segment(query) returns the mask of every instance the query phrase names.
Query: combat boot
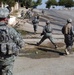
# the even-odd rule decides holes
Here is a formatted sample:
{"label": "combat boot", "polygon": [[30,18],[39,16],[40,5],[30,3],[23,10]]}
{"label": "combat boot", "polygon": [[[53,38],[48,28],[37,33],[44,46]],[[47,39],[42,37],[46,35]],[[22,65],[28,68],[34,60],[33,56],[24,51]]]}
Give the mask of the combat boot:
{"label": "combat boot", "polygon": [[69,55],[70,54],[68,50],[66,48],[65,51],[66,55]]}

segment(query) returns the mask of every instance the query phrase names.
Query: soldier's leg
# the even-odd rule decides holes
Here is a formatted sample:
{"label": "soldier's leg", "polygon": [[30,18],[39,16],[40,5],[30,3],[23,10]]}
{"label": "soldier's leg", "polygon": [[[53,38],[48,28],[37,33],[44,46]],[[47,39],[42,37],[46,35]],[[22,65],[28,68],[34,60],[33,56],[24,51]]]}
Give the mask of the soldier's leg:
{"label": "soldier's leg", "polygon": [[30,13],[29,15],[29,21],[30,21],[32,16],[31,15]]}
{"label": "soldier's leg", "polygon": [[72,46],[68,46],[67,51],[68,49],[68,52],[72,54]]}
{"label": "soldier's leg", "polygon": [[11,64],[10,64],[6,67],[7,71],[7,73],[5,74],[9,75],[13,75],[13,64],[15,63],[11,62]]}
{"label": "soldier's leg", "polygon": [[37,31],[38,25],[36,25],[35,28],[35,34]]}
{"label": "soldier's leg", "polygon": [[55,47],[56,49],[57,47],[57,46],[54,42],[54,38],[51,36],[48,38]]}
{"label": "soldier's leg", "polygon": [[2,66],[0,64],[0,75],[2,75]]}
{"label": "soldier's leg", "polygon": [[36,25],[33,26],[34,30],[34,33],[36,33],[37,29]]}
{"label": "soldier's leg", "polygon": [[3,67],[4,59],[1,58],[0,61],[0,75],[3,75],[3,71],[4,65]]}
{"label": "soldier's leg", "polygon": [[68,50],[68,47],[70,46],[66,45],[65,53],[68,55],[70,54]]}
{"label": "soldier's leg", "polygon": [[13,65],[6,65],[8,66],[3,66],[4,68],[2,70],[2,75],[13,75],[13,71],[12,73],[13,69]]}
{"label": "soldier's leg", "polygon": [[4,64],[5,62],[6,66],[4,66],[2,71],[3,75],[13,75],[13,68],[14,60],[14,56],[12,56],[10,57],[5,59]]}
{"label": "soldier's leg", "polygon": [[38,46],[48,37],[43,36],[39,42],[38,41],[37,46]]}

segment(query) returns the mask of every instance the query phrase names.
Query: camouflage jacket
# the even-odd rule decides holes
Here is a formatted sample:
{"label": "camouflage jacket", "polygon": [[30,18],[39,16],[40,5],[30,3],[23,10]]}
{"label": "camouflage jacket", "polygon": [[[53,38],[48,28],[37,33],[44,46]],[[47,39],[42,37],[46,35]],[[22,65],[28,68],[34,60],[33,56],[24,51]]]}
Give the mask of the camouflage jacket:
{"label": "camouflage jacket", "polygon": [[33,19],[32,21],[33,25],[38,25],[39,23],[39,19]]}
{"label": "camouflage jacket", "polygon": [[11,49],[12,53],[16,53],[16,55],[23,46],[24,46],[24,42],[21,36],[14,28],[4,25],[2,25],[1,27],[0,25],[0,29],[6,28],[5,29],[7,30],[9,38],[9,41],[7,42],[1,43],[0,41],[0,47],[1,45],[0,49],[1,48],[0,50],[5,53],[6,53],[8,49],[10,51]]}
{"label": "camouflage jacket", "polygon": [[41,34],[41,35],[50,36],[51,36],[52,30],[51,26],[49,25],[45,25]]}

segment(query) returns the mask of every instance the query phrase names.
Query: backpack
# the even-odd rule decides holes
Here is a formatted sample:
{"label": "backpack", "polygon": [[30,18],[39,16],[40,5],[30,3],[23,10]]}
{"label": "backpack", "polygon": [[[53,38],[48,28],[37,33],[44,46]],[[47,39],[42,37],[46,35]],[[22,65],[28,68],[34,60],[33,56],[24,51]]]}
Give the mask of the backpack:
{"label": "backpack", "polygon": [[9,41],[8,31],[7,33],[6,29],[0,29],[0,41],[1,43],[5,43]]}
{"label": "backpack", "polygon": [[[68,34],[73,35],[72,28],[71,26],[70,33],[68,31]],[[65,26],[63,26],[62,31],[63,34],[65,34]]]}
{"label": "backpack", "polygon": [[63,26],[62,29],[62,33],[65,34],[65,26]]}

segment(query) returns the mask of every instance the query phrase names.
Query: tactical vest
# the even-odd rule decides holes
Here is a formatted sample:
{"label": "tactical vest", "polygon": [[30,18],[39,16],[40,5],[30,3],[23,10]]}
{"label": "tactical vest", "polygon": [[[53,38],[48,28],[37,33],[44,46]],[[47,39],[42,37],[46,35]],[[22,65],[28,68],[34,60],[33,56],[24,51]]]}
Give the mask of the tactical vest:
{"label": "tactical vest", "polygon": [[[9,33],[9,28],[6,26],[0,26],[0,30],[1,32],[0,33],[3,33],[0,37],[0,54],[5,55],[9,54],[9,51],[13,53],[14,52],[19,48],[16,47],[16,43],[13,42],[13,37],[11,37],[11,35]],[[2,32],[2,31],[3,31],[4,32]]]}
{"label": "tactical vest", "polygon": [[38,19],[34,19],[32,22],[35,26],[37,24],[38,26],[39,20]]}
{"label": "tactical vest", "polygon": [[68,24],[62,27],[62,33],[65,34],[73,35],[73,26],[70,25],[72,24]]}

